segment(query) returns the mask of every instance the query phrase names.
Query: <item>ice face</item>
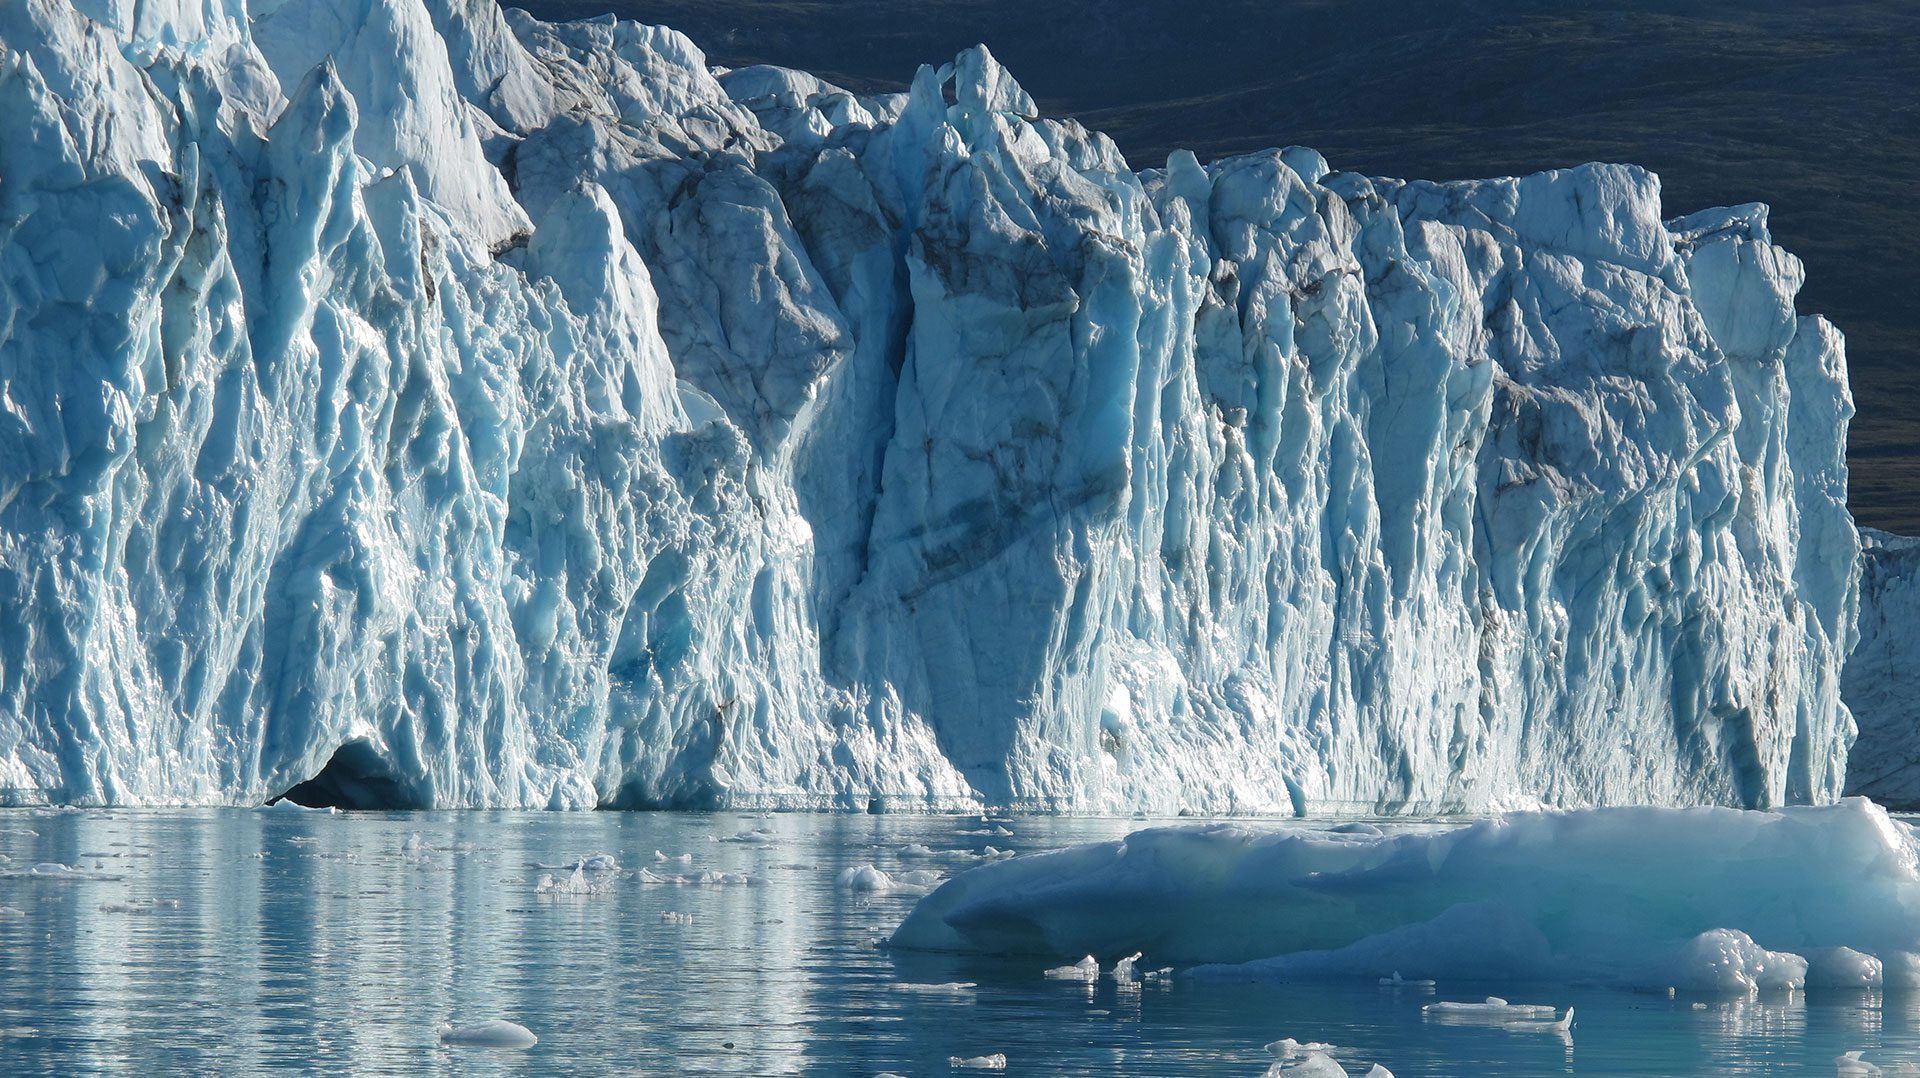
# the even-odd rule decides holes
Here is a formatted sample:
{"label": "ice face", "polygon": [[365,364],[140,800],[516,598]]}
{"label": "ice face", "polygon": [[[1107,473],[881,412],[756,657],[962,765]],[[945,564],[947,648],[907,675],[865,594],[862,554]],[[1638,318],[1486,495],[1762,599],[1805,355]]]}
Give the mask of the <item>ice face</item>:
{"label": "ice face", "polygon": [[[1738,994],[1777,988],[1858,989],[1905,976],[1920,938],[1920,844],[1911,828],[1865,799],[1849,798],[1836,805],[1754,813],[1718,808],[1611,808],[1507,815],[1452,829],[1421,829],[1385,835],[1304,828],[1264,829],[1227,825],[1149,829],[1117,841],[1036,854],[965,870],[920,902],[891,938],[897,948],[976,953],[1117,956],[1145,948],[1147,962],[1207,963],[1194,976],[1379,978],[1394,970],[1439,981],[1553,981]],[[1429,1014],[1556,1023],[1553,1007],[1436,1001]]]}
{"label": "ice face", "polygon": [[0,608],[0,787],[8,797],[106,803],[259,802],[286,791],[345,806],[1015,806],[1110,811],[1406,810],[1692,801],[1761,806],[1837,795],[1852,729],[1836,680],[1852,634],[1857,538],[1843,504],[1847,393],[1839,334],[1793,311],[1799,263],[1770,243],[1762,206],[1663,220],[1656,177],[1623,165],[1450,185],[1359,178],[1299,148],[1134,173],[1104,136],[1048,119],[983,48],[918,72],[908,93],[862,99],[805,74],[762,67],[715,74],[683,36],[612,19],[549,25],[481,0],[40,1],[0,9]]}
{"label": "ice face", "polygon": [[1859,740],[1849,760],[1846,792],[1868,796],[1897,809],[1920,808],[1920,722],[1916,722],[1914,702],[1920,698],[1920,540],[1867,529],[1862,531],[1860,602],[1858,643],[1848,659],[1843,678],[1843,694],[1859,725]]}

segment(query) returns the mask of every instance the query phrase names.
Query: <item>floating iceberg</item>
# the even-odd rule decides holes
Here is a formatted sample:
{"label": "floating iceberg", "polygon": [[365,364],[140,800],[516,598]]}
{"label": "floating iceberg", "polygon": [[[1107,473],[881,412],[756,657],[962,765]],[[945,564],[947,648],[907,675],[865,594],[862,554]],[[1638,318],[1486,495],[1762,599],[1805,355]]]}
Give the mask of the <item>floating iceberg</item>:
{"label": "floating iceberg", "polygon": [[440,1038],[441,1043],[464,1046],[520,1049],[534,1046],[538,1039],[529,1029],[514,1022],[496,1019],[457,1027],[450,1024],[443,1027]]}
{"label": "floating iceberg", "polygon": [[[1583,982],[1741,994],[1767,988],[1857,986],[1873,983],[1884,967],[1907,970],[1920,946],[1920,844],[1911,828],[1861,798],[1831,806],[1778,810],[1621,808],[1513,814],[1450,829],[1381,834],[1225,825],[1147,829],[1122,840],[1030,855],[965,870],[918,903],[890,939],[897,948],[965,952],[1089,956],[1076,969],[1097,968],[1097,958],[1147,948],[1155,960],[1203,964],[1191,974],[1212,977],[1378,977],[1389,969],[1462,980]],[[1427,1012],[1554,1020],[1553,1010],[1488,1004],[1432,1004]]]}
{"label": "floating iceberg", "polygon": [[281,794],[343,806],[1020,806],[1098,811],[1470,810],[1631,802],[1770,805],[1838,796],[1853,726],[1838,694],[1856,600],[1856,532],[1843,504],[1847,392],[1840,334],[1794,308],[1802,267],[1771,242],[1763,206],[1664,220],[1657,177],[1616,164],[1452,185],[1362,178],[1298,148],[1134,171],[1105,136],[1050,119],[983,48],[919,70],[908,93],[860,97],[804,73],[761,67],[716,73],[680,34],[610,19],[551,25],[482,0],[88,3],[0,4],[0,668],[0,787],[12,797],[86,803],[253,803]]}

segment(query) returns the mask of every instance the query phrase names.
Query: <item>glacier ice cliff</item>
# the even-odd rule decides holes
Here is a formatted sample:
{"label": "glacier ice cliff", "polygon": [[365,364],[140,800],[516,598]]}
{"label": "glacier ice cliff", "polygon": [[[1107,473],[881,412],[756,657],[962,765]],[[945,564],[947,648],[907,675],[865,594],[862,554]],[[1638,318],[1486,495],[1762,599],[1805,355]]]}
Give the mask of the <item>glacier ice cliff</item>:
{"label": "glacier ice cliff", "polygon": [[1900,809],[1920,808],[1920,662],[1920,539],[1862,528],[1861,574],[1857,644],[1847,662],[1842,679],[1843,698],[1858,721],[1859,736],[1849,761],[1846,789]]}
{"label": "glacier ice cliff", "polygon": [[917,73],[909,92],[863,98],[787,69],[712,70],[683,36],[613,19],[553,25],[476,0],[23,0],[0,6],[0,675],[0,785],[11,798],[103,803],[258,802],[296,786],[343,804],[933,806],[987,803],[1065,810],[1396,811],[1645,802],[1770,805],[1838,796],[1854,727],[1838,691],[1857,601],[1857,534],[1844,506],[1847,392],[1841,335],[1793,307],[1802,272],[1754,205],[1665,221],[1654,175],[1602,164],[1520,178],[1444,184],[1361,178],[1298,148],[1134,172],[1104,136],[1049,119],[982,48]]}

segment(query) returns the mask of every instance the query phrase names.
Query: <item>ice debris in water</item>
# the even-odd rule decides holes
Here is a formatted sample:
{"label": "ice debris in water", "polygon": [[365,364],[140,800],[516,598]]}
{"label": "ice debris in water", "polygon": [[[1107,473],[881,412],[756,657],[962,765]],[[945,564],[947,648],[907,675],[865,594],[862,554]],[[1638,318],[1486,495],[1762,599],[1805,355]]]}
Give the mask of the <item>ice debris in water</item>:
{"label": "ice debris in water", "polygon": [[1402,977],[1400,971],[1395,970],[1390,977],[1381,977],[1378,982],[1380,986],[1427,988],[1432,988],[1436,986],[1436,981],[1431,979],[1407,979]]}
{"label": "ice debris in water", "polygon": [[1319,1042],[1304,1042],[1288,1037],[1267,1043],[1264,1048],[1267,1052],[1283,1061],[1301,1058],[1310,1053],[1332,1053],[1336,1050],[1333,1045]]}
{"label": "ice debris in water", "polygon": [[1518,1020],[1550,1020],[1556,1015],[1556,1009],[1550,1005],[1512,1004],[1503,998],[1488,996],[1481,1002],[1438,1002],[1426,1004],[1422,1011],[1429,1016],[1503,1021]]}
{"label": "ice debris in water", "polygon": [[1099,963],[1092,955],[1088,955],[1071,965],[1050,968],[1043,971],[1043,978],[1057,980],[1070,980],[1091,983],[1098,979],[1100,971]]}
{"label": "ice debris in water", "polygon": [[894,985],[897,990],[916,993],[937,994],[958,994],[972,991],[978,988],[977,982],[954,982],[934,983],[899,981]]}
{"label": "ice debris in water", "polygon": [[538,1038],[526,1027],[511,1021],[497,1019],[459,1026],[449,1023],[443,1026],[440,1039],[443,1044],[477,1047],[504,1048],[527,1048],[536,1045]]}
{"label": "ice debris in water", "polygon": [[692,914],[678,911],[662,911],[659,920],[663,923],[687,925],[694,923],[694,918]]}
{"label": "ice debris in water", "polygon": [[1850,1050],[1835,1058],[1836,1078],[1920,1078],[1920,1066],[1912,1062],[1900,1061],[1877,1065],[1864,1059],[1864,1050]]}
{"label": "ice debris in water", "polygon": [[766,882],[765,878],[754,875],[713,870],[707,870],[694,874],[662,873],[643,867],[635,874],[638,881],[645,884],[688,886],[760,885]]}
{"label": "ice debris in water", "polygon": [[592,877],[581,867],[575,867],[571,873],[557,877],[551,874],[541,874],[536,883],[536,893],[551,895],[571,895],[578,896],[591,895],[607,889],[613,880]]}
{"label": "ice debris in water", "polygon": [[620,867],[614,855],[602,853],[587,856],[562,864],[551,864],[537,863],[535,867],[546,870],[561,871],[580,871],[591,875],[598,874],[616,873],[620,871]]}
{"label": "ice debris in water", "polygon": [[308,813],[324,815],[338,815],[340,811],[336,806],[326,806],[310,807],[300,805],[288,798],[284,797],[259,807],[264,811]]}
{"label": "ice debris in water", "polygon": [[[1265,1071],[1265,1078],[1348,1078],[1346,1069],[1329,1054],[1323,1051],[1309,1051],[1297,1058],[1277,1060]],[[1368,1072],[1366,1078],[1392,1078],[1391,1072],[1376,1064]]]}
{"label": "ice debris in water", "polygon": [[[1831,805],[1763,811],[1637,807],[1509,814],[1459,826],[1370,833],[1235,824],[1150,828],[1115,841],[1044,852],[963,870],[917,904],[891,937],[895,948],[973,953],[1021,953],[1038,942],[1058,955],[1124,952],[1135,941],[1152,940],[1157,959],[1194,964],[1190,977],[1377,978],[1380,970],[1415,969],[1458,980],[1603,984],[1739,994],[1808,985],[1809,957],[1820,962],[1818,986],[1868,983],[1891,963],[1906,978],[1920,909],[1920,847],[1912,828],[1863,798]],[[1332,896],[1343,916],[1325,917]]]}
{"label": "ice debris in water", "polygon": [[720,842],[755,845],[771,844],[777,841],[777,834],[769,829],[757,829],[743,830],[729,836],[715,840]]}
{"label": "ice debris in water", "polygon": [[1137,951],[1118,960],[1110,974],[1115,982],[1122,985],[1130,985],[1136,983],[1136,972],[1135,965],[1142,956],[1141,952]]}
{"label": "ice debris in water", "polygon": [[671,862],[687,864],[692,863],[692,855],[688,853],[670,856],[656,849],[653,854],[653,863],[666,863]]}
{"label": "ice debris in water", "polygon": [[1007,1057],[1002,1052],[970,1057],[949,1056],[949,1066],[955,1069],[962,1069],[996,1071],[1003,1071],[1007,1069]]}
{"label": "ice debris in water", "polygon": [[119,881],[125,879],[123,875],[97,871],[92,871],[56,862],[42,862],[23,869],[9,870],[0,870],[0,878],[26,879],[58,882],[81,881]]}
{"label": "ice debris in water", "polygon": [[894,889],[894,881],[887,873],[870,864],[865,864],[843,870],[836,879],[836,884],[840,889],[858,892],[883,893]]}

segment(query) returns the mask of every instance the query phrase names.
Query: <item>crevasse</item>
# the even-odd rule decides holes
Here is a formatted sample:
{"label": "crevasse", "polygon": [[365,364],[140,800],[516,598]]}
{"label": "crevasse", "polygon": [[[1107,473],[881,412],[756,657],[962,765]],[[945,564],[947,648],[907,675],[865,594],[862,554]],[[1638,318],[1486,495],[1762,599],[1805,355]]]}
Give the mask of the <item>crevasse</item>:
{"label": "crevasse", "polygon": [[100,803],[256,803],[300,784],[352,805],[931,807],[983,803],[1081,811],[1398,811],[1644,802],[1767,805],[1837,796],[1854,727],[1838,693],[1857,600],[1857,535],[1844,506],[1847,392],[1841,335],[1792,306],[1802,274],[1755,205],[1664,221],[1654,175],[1607,164],[1469,184],[1363,179],[1298,148],[1135,173],[1106,137],[1048,119],[983,48],[918,72],[908,93],[861,98],[792,70],[716,71],[677,33],[613,20],[548,25],[482,0],[28,0],[0,6],[0,690],[0,785],[8,798]]}

